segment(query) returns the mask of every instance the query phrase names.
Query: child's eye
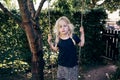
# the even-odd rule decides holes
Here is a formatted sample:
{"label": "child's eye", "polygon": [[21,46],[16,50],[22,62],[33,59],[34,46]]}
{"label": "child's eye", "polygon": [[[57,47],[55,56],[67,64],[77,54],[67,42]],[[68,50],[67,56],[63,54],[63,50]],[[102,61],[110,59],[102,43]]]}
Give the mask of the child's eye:
{"label": "child's eye", "polygon": [[61,28],[62,28],[62,26],[58,26]]}
{"label": "child's eye", "polygon": [[64,27],[67,27],[67,25],[64,25]]}
{"label": "child's eye", "polygon": [[68,26],[66,25],[60,25],[59,28],[66,27]]}

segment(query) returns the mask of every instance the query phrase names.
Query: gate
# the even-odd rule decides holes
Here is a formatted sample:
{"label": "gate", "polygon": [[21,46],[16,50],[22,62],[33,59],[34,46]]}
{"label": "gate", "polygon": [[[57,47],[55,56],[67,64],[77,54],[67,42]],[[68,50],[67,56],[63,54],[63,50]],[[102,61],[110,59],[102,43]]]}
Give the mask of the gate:
{"label": "gate", "polygon": [[119,45],[118,42],[120,41],[118,35],[120,31],[116,30],[105,30],[104,29],[103,34],[102,36],[104,41],[105,41],[105,45],[106,49],[105,50],[105,54],[103,54],[103,57],[111,60],[118,60],[119,49],[118,46]]}

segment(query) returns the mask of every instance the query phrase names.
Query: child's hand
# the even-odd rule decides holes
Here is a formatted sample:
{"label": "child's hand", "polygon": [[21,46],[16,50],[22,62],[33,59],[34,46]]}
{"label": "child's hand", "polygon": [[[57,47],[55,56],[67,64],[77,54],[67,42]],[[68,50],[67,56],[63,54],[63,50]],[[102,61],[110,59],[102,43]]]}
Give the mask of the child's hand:
{"label": "child's hand", "polygon": [[52,35],[50,34],[48,34],[48,43],[50,43],[52,39]]}
{"label": "child's hand", "polygon": [[84,33],[84,29],[82,25],[80,28],[80,32],[83,33]]}

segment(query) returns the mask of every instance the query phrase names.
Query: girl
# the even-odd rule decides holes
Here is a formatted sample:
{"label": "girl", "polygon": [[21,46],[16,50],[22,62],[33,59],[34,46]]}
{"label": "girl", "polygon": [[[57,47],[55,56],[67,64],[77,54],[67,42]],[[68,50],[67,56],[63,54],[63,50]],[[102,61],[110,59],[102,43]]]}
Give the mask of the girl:
{"label": "girl", "polygon": [[56,22],[54,29],[54,33],[56,34],[55,45],[53,45],[52,40],[51,42],[52,37],[49,33],[48,38],[48,42],[50,46],[53,49],[51,50],[58,51],[59,51],[58,60],[58,64],[57,79],[60,80],[78,80],[78,62],[76,48],[75,44],[76,46],[77,44],[82,47],[83,46],[84,46],[85,39],[84,38],[84,31],[83,27],[80,27],[81,36],[80,38],[76,35],[74,33],[74,27],[71,23],[67,17],[63,16],[59,18]]}

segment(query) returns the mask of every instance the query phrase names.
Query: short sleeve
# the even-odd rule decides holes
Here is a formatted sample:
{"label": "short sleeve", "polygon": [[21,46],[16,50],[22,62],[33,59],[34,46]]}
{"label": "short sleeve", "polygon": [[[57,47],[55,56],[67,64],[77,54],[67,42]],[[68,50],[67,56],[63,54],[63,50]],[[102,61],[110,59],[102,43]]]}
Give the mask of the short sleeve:
{"label": "short sleeve", "polygon": [[75,34],[73,34],[73,38],[75,41],[77,45],[80,41],[81,41],[79,37]]}

